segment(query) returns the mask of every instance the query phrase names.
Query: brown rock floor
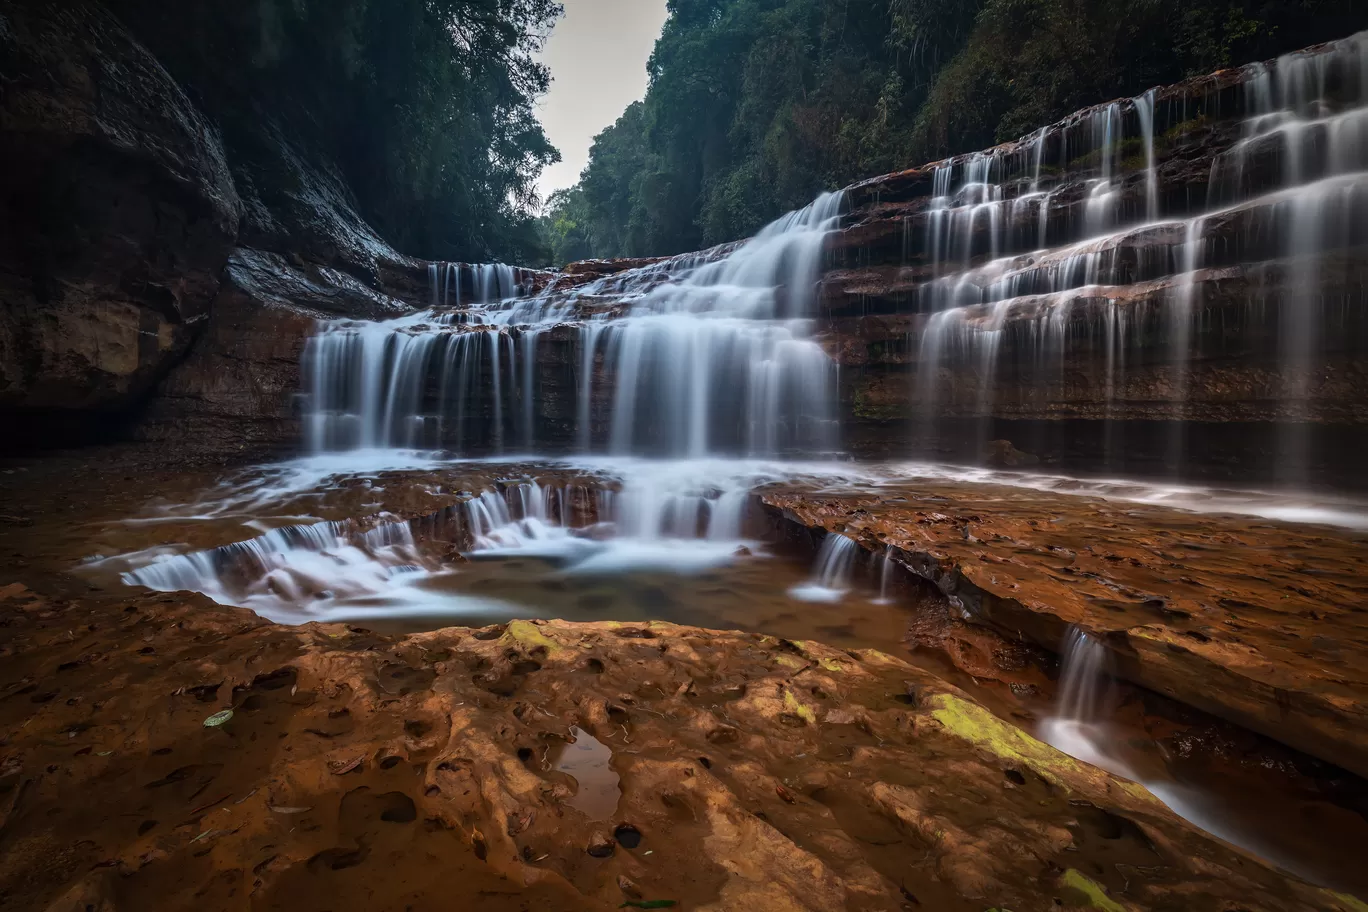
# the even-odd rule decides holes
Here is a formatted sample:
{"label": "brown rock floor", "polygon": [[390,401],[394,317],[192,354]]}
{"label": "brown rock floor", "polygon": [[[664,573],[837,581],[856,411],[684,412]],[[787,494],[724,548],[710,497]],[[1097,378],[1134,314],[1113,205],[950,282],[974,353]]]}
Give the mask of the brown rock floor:
{"label": "brown rock floor", "polygon": [[[986,877],[1003,893],[991,898],[957,880],[910,832],[907,821],[868,791],[826,799],[801,790],[833,774],[820,752],[851,747],[834,772],[854,771],[864,787],[879,783],[945,791],[944,773],[924,769],[941,762],[939,748],[929,757],[918,754],[922,744],[902,745],[876,733],[892,752],[866,758],[847,737],[852,723],[839,714],[807,732],[816,751],[802,750],[785,718],[737,714],[729,704],[746,701],[735,689],[760,675],[747,664],[719,666],[711,651],[771,651],[770,662],[786,667],[801,652],[828,648],[803,644],[796,653],[750,634],[721,634],[656,625],[657,639],[704,638],[704,664],[671,664],[680,651],[668,648],[661,661],[618,676],[586,677],[571,668],[559,668],[563,675],[532,674],[528,662],[550,665],[543,656],[512,658],[507,649],[471,657],[468,650],[494,650],[458,628],[415,636],[354,634],[342,626],[287,628],[266,625],[247,612],[215,606],[198,597],[135,594],[86,573],[73,576],[67,572],[82,557],[175,540],[207,547],[255,535],[236,515],[213,522],[173,522],[152,527],[107,522],[145,512],[148,491],[156,491],[169,502],[187,502],[215,480],[217,471],[169,467],[146,449],[116,449],[93,459],[86,455],[3,466],[16,474],[0,474],[9,519],[0,523],[0,561],[13,569],[10,575],[43,594],[18,586],[6,587],[0,613],[0,763],[6,764],[0,783],[0,809],[11,808],[0,828],[0,852],[8,860],[0,882],[0,897],[23,899],[15,908],[38,908],[79,881],[89,896],[72,895],[70,907],[137,908],[183,907],[219,894],[224,908],[307,908],[322,895],[328,901],[317,908],[424,908],[437,897],[456,902],[450,884],[462,884],[459,896],[473,908],[600,908],[594,901],[616,906],[629,896],[613,890],[616,875],[585,879],[585,866],[612,868],[629,852],[621,847],[610,862],[593,861],[582,850],[592,824],[576,816],[575,781],[552,769],[571,726],[580,726],[614,750],[613,775],[621,775],[628,799],[635,794],[626,761],[637,748],[594,706],[601,698],[630,713],[627,736],[637,743],[637,727],[660,723],[651,736],[654,758],[674,765],[709,755],[707,735],[700,743],[690,727],[700,725],[696,698],[680,703],[670,686],[658,692],[645,682],[666,679],[683,686],[686,675],[716,710],[714,716],[747,736],[730,752],[731,762],[778,779],[795,805],[780,796],[781,812],[802,805],[805,793],[823,807],[779,825],[780,837],[808,852],[851,893],[843,899],[812,899],[808,886],[783,887],[807,906],[785,894],[765,905],[754,884],[729,887],[717,875],[694,884],[695,872],[672,868],[652,882],[635,866],[623,874],[640,885],[656,883],[683,908],[735,908],[734,902],[758,908],[901,908],[889,884],[906,885],[926,908],[1041,908],[1059,892],[1057,867],[1080,867],[1074,849],[1092,857],[1081,845],[1052,855],[1019,833],[1033,861]],[[1186,776],[1239,796],[1232,807],[1242,813],[1241,825],[1287,831],[1290,840],[1314,841],[1312,870],[1344,889],[1360,891],[1352,849],[1364,830],[1362,782],[1237,730],[1139,689],[1124,694],[1122,731],[1151,746],[1148,761],[1173,768],[1179,762]],[[332,635],[355,639],[372,661],[417,667],[423,680],[440,660],[412,652],[451,649],[468,666],[454,671],[451,694],[430,708],[439,720],[456,712],[456,704],[479,705],[468,730],[490,740],[488,764],[475,775],[481,782],[508,764],[500,752],[532,749],[531,772],[552,784],[552,796],[542,796],[536,812],[575,822],[541,830],[545,843],[514,842],[519,854],[525,845],[564,862],[552,866],[562,880],[535,880],[549,862],[487,865],[498,806],[439,808],[456,830],[430,823],[435,795],[424,794],[436,783],[429,759],[441,752],[424,747],[381,769],[391,744],[413,739],[388,712],[407,713],[407,707],[385,703],[395,695],[372,694],[384,674],[373,664],[361,670],[320,657],[336,644]],[[879,647],[912,660],[918,668],[898,664],[899,683],[888,684],[882,699],[904,693],[902,680],[926,682],[949,693],[953,680],[998,715],[1030,729],[1052,698],[1054,667],[1047,652],[961,618],[952,601],[926,589],[909,575],[892,581],[898,604],[887,611],[904,615],[905,636],[874,626],[888,642]],[[326,496],[273,505],[282,520],[304,513],[321,518],[355,517],[379,506],[405,516],[419,516],[453,503],[462,490],[478,490],[495,478],[517,475],[510,467],[492,467],[454,477],[450,471],[389,476],[379,492],[348,483],[327,491]],[[260,838],[252,843],[228,840],[218,853],[203,844],[223,839],[224,833],[201,834],[233,827],[199,826],[216,811],[201,806],[232,786],[234,802],[262,783],[293,788],[291,795],[324,795],[319,800],[271,799],[279,807],[329,807],[325,818],[297,822],[312,841],[283,854],[277,871],[275,860],[255,874],[279,834],[272,824],[298,815],[255,809],[261,819],[248,828]],[[1128,884],[1128,864],[1150,869],[1149,859],[1098,860],[1102,868],[1078,868],[1108,888],[1117,900],[1137,908],[1207,908],[1161,897],[1176,881],[1137,893]],[[363,769],[338,779],[317,770],[294,778],[299,756],[311,756],[307,769],[318,766],[317,750],[334,751],[361,742],[373,755]],[[575,626],[557,622],[557,628],[606,648],[591,655],[610,672],[642,643],[610,634],[614,625]],[[202,720],[219,707],[233,705],[236,725],[250,721],[246,733],[224,741],[188,740],[172,745],[173,755],[159,754],[173,723],[208,739],[227,733],[203,729]],[[311,677],[306,702],[264,703],[281,697],[266,681],[251,689],[264,664],[295,667],[296,697],[306,690],[299,676]],[[848,533],[857,531],[864,519],[844,507],[853,500],[806,492],[801,502],[827,519],[849,523]],[[768,790],[718,775],[740,808],[759,811],[770,824],[781,818],[753,797],[768,798]],[[757,626],[792,636],[847,639],[838,629],[821,633],[813,624],[772,618]],[[940,812],[958,827],[975,834],[983,811],[952,802]],[[80,809],[80,821],[48,824],[28,811],[36,789],[46,789],[53,803],[41,806],[56,819]],[[116,730],[132,734],[103,734],[98,745],[82,737],[109,717],[102,704],[121,700]],[[886,712],[874,694],[840,681],[838,703],[852,699],[866,710]],[[176,689],[226,682],[187,715]],[[683,829],[691,854],[710,859],[711,831]],[[539,726],[536,739],[510,747],[509,732],[525,732],[529,711]],[[224,764],[214,753],[224,743],[232,750],[247,749],[245,765]],[[124,814],[159,823],[143,834],[121,830]],[[197,793],[178,804],[158,805],[157,800],[169,786]],[[368,720],[362,743],[347,722],[334,729],[330,722],[354,715]],[[138,747],[113,768],[114,744],[127,739]],[[927,859],[911,874],[899,866],[913,849]],[[1187,838],[1215,843],[1159,809]],[[477,829],[486,843],[486,861],[476,858],[471,844]],[[273,719],[271,732],[281,743],[272,748],[256,719]],[[645,842],[631,858],[661,863]],[[415,802],[415,826],[383,817],[408,817],[406,799]],[[902,767],[917,768],[926,779],[906,784]],[[885,882],[875,888],[869,872],[852,863],[857,856]],[[165,860],[160,851],[177,864],[143,871],[151,861]],[[835,667],[802,670],[802,675],[835,675]],[[1059,821],[1028,823],[1037,835]],[[1073,762],[1042,747],[1053,758],[1045,766]],[[466,682],[484,692],[471,704]],[[1209,890],[1200,900],[1226,909]],[[180,778],[145,791],[138,790],[173,775]],[[728,880],[739,876],[724,861],[719,864]],[[365,714],[350,701],[365,692]],[[883,843],[891,827],[900,833],[898,842]],[[677,827],[667,818],[663,824],[673,842]],[[1291,898],[1267,908],[1298,908]],[[980,788],[973,796],[980,805],[985,794],[998,795]],[[319,694],[343,695],[341,701],[326,702]],[[1282,817],[1284,823],[1270,827],[1268,814]],[[74,848],[49,851],[64,839]],[[455,740],[449,737],[443,751],[456,751]],[[680,715],[680,706],[694,705],[694,713]],[[753,840],[749,828],[742,828],[747,847]],[[524,790],[512,789],[519,801],[528,800]],[[1056,509],[1073,501],[1055,496]],[[990,775],[979,770],[965,783]],[[896,511],[906,504],[887,503],[884,508]],[[632,823],[651,818],[632,812]],[[906,492],[893,492],[885,500],[908,496]],[[725,889],[742,890],[737,901]],[[844,652],[829,653],[841,664]],[[1077,894],[1058,896],[1068,904]],[[925,495],[946,498],[946,490]],[[178,784],[194,778],[194,788]],[[1170,523],[1174,511],[1161,511]],[[855,761],[868,767],[847,769]],[[825,846],[834,857],[813,848]],[[272,710],[262,716],[258,704]],[[258,848],[262,857],[247,859]]]}
{"label": "brown rock floor", "polygon": [[[280,628],[243,612],[172,596],[60,598],[12,585],[3,590],[0,805],[0,893],[8,909],[607,909],[632,899],[673,900],[690,910],[885,909],[1363,909],[1362,904],[1303,884],[1190,828],[1137,786],[1071,760],[999,721],[961,691],[886,654],[673,626],[512,622],[504,627],[388,637],[341,625]],[[576,786],[546,760],[574,724],[610,748],[622,795],[608,819],[590,820],[570,803]],[[217,728],[203,722],[226,708],[234,715]]]}

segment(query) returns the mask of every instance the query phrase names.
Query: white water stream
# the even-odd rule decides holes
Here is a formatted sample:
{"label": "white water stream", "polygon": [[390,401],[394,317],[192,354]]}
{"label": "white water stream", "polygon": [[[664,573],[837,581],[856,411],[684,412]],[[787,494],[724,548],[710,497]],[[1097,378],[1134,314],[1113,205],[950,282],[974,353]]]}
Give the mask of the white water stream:
{"label": "white water stream", "polygon": [[1231,822],[1229,810],[1208,792],[1133,765],[1124,744],[1125,735],[1113,722],[1117,699],[1110,652],[1097,638],[1077,628],[1071,628],[1063,645],[1059,685],[1053,714],[1040,724],[1039,737],[1064,753],[1139,783],[1178,815],[1208,832],[1313,882],[1318,881],[1318,872],[1299,863],[1265,838]]}

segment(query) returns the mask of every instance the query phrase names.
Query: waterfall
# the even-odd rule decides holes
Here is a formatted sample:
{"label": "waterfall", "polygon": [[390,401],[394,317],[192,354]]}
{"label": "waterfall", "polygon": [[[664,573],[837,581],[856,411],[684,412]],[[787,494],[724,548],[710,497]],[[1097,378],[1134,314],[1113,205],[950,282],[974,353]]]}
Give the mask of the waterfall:
{"label": "waterfall", "polygon": [[[306,348],[306,426],[309,446],[314,452],[363,448],[472,448],[500,454],[510,442],[530,450],[537,444],[539,389],[537,363],[549,331],[577,339],[579,376],[575,389],[573,440],[582,451],[698,458],[713,454],[767,455],[830,452],[836,448],[835,368],[825,351],[810,338],[827,234],[839,224],[843,195],[825,193],[809,206],[775,221],[746,242],[716,256],[689,255],[596,281],[567,293],[520,297],[516,271],[502,264],[432,266],[431,309],[384,323],[344,320],[322,323]],[[609,294],[621,305],[604,309],[598,303]],[[594,432],[606,417],[607,439]]]}
{"label": "waterfall", "polygon": [[878,598],[875,600],[875,604],[885,605],[892,604],[893,601],[890,596],[890,583],[894,565],[892,544],[886,546],[880,562],[880,589]]}
{"label": "waterfall", "polygon": [[1158,180],[1155,149],[1154,126],[1155,90],[1152,89],[1136,99],[1134,104],[1140,123],[1145,157],[1146,221],[1155,221],[1159,213],[1158,190]]}
{"label": "waterfall", "polygon": [[1246,831],[1231,822],[1231,813],[1205,789],[1187,785],[1152,763],[1140,762],[1140,756],[1129,757],[1126,733],[1112,729],[1116,699],[1111,654],[1097,638],[1076,627],[1069,628],[1062,649],[1062,668],[1053,712],[1041,724],[1038,734],[1044,742],[1075,758],[1141,784],[1170,810],[1199,828],[1307,878],[1315,875],[1255,832]]}
{"label": "waterfall", "polygon": [[714,476],[712,484],[704,484],[705,471],[691,476],[672,465],[652,466],[644,464],[626,471],[620,490],[600,489],[596,509],[596,523],[588,530],[574,527],[565,506],[574,499],[571,489],[542,486],[533,481],[510,487],[502,494],[489,490],[463,504],[465,522],[473,537],[472,560],[530,556],[556,561],[564,571],[582,574],[608,574],[638,569],[692,572],[733,562],[742,543],[742,522],[751,480]]}
{"label": "waterfall", "polygon": [[855,563],[860,551],[858,544],[853,539],[838,533],[829,533],[823,540],[814,565],[814,575],[811,580],[790,589],[790,595],[799,600],[814,602],[839,602],[851,588],[851,578]]}
{"label": "waterfall", "polygon": [[[1153,89],[1138,97],[1097,106],[1007,145],[942,162],[934,168],[923,243],[927,277],[916,291],[920,321],[912,339],[918,353],[913,400],[927,441],[940,419],[997,414],[992,391],[981,385],[976,404],[939,387],[970,370],[989,384],[999,359],[1021,359],[1023,344],[1031,340],[1045,356],[1032,375],[1046,397],[1067,362],[1082,369],[1094,359],[1106,390],[1107,415],[1129,414],[1113,371],[1127,360],[1126,344],[1144,345],[1149,317],[1118,289],[1156,282],[1160,327],[1173,377],[1169,393],[1175,426],[1194,419],[1206,390],[1192,379],[1205,283],[1250,275],[1250,264],[1271,263],[1283,280],[1250,304],[1245,324],[1262,333],[1265,304],[1275,306],[1281,438],[1279,464],[1285,482],[1305,483],[1312,463],[1307,428],[1315,416],[1322,353],[1331,342],[1324,323],[1345,302],[1327,299],[1327,255],[1368,243],[1368,32],[1334,43],[1247,67],[1240,87],[1240,133],[1213,161],[1206,202],[1197,201],[1190,214],[1163,211],[1171,204],[1159,192],[1160,131],[1182,122]],[[1127,180],[1123,158],[1131,147],[1143,152],[1143,183]],[[1060,167],[1047,175],[1042,163],[1057,146]],[[1174,430],[1170,457],[1181,456],[1184,429]],[[1069,218],[1050,215],[1056,199]],[[1040,340],[1052,335],[1063,344],[1042,346]]]}
{"label": "waterfall", "polygon": [[[512,266],[500,263],[480,264],[450,263],[433,263],[429,265],[430,303],[433,308],[477,304],[495,304],[519,295],[519,270]],[[469,294],[464,293],[466,288],[470,290]]]}

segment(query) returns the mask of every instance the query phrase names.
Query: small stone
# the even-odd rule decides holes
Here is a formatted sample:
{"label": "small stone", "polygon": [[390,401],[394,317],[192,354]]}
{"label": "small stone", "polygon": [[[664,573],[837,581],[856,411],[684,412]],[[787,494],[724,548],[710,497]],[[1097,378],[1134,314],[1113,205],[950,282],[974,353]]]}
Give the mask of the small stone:
{"label": "small stone", "polygon": [[600,833],[595,833],[589,840],[586,850],[591,857],[600,858],[607,858],[612,856],[615,851],[615,844],[612,839]]}

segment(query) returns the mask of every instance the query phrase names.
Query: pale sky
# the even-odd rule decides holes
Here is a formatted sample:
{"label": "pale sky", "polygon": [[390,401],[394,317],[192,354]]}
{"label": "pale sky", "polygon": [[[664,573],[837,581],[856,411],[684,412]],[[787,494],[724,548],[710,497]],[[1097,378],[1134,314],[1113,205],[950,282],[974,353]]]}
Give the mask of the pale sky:
{"label": "pale sky", "polygon": [[556,25],[541,58],[549,67],[553,82],[548,94],[542,99],[538,113],[549,139],[561,152],[563,161],[544,170],[537,187],[543,199],[555,190],[574,185],[586,163],[593,136],[615,121],[630,103],[643,97],[647,86],[646,64],[666,18],[666,0],[562,0],[566,12]]}

